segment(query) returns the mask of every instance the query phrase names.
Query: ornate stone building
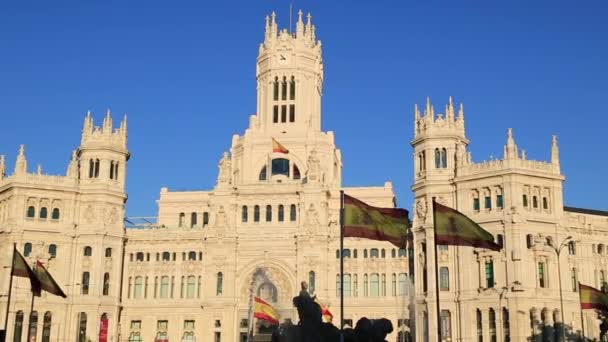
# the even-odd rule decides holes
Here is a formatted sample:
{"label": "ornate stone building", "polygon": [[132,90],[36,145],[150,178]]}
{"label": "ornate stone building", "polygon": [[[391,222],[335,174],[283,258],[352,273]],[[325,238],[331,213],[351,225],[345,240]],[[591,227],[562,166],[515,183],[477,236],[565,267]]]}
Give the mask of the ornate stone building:
{"label": "ornate stone building", "polygon": [[[309,17],[303,18],[300,11],[294,32],[279,30],[274,13],[266,19],[265,33],[256,64],[257,112],[249,118],[249,126],[242,135],[233,135],[231,148],[220,159],[217,183],[213,189],[204,191],[173,191],[161,188],[157,223],[126,230],[122,222],[125,201],[124,182],[128,157],[126,120],[114,131],[109,112],[101,128],[95,127],[90,116],[85,119],[81,145],[73,155],[65,177],[28,173],[24,153],[20,153],[14,175],[0,178],[0,233],[3,266],[10,264],[11,246],[14,241],[30,263],[41,258],[68,295],[67,299],[46,295],[35,301],[36,322],[28,323],[30,304],[27,280],[16,277],[10,312],[8,339],[23,342],[29,325],[40,340],[96,340],[107,325],[109,341],[171,340],[226,341],[242,340],[251,322],[249,305],[252,293],[263,297],[279,310],[283,319],[298,320],[291,298],[299,293],[301,281],[308,281],[311,290],[334,314],[335,322],[339,322],[339,227],[340,189],[375,206],[395,207],[395,195],[390,182],[374,187],[342,187],[342,156],[334,141],[334,133],[321,130],[321,101],[323,78],[322,46]],[[388,317],[402,331],[407,330],[408,305],[414,289],[410,286],[409,260],[413,260],[413,249],[397,249],[389,243],[354,238],[345,240],[345,318],[350,326],[361,317]],[[273,152],[273,138],[289,149],[288,153]],[[2,272],[0,287],[8,288],[8,272]],[[0,310],[6,309],[6,298],[1,297]]]}
{"label": "ornate stone building", "polygon": [[[413,191],[415,196],[413,224],[416,255],[415,269],[416,283],[416,330],[424,333],[417,336],[417,341],[436,340],[436,307],[432,199],[461,211],[492,233],[504,249],[499,252],[467,247],[438,247],[440,314],[444,340],[473,341],[554,341],[561,331],[560,278],[564,304],[564,319],[568,340],[582,328],[577,281],[599,288],[606,280],[608,255],[605,245],[608,241],[608,212],[568,207],[563,204],[563,184],[565,177],[561,174],[557,138],[552,137],[549,162],[527,160],[525,150],[518,150],[512,130],[508,129],[503,158],[477,163],[473,162],[467,148],[469,142],[465,135],[464,112],[461,104],[457,114],[450,98],[443,114],[436,114],[429,100],[423,117],[415,107],[413,148],[415,163]],[[599,337],[598,323],[592,310],[583,315],[586,337]]]}

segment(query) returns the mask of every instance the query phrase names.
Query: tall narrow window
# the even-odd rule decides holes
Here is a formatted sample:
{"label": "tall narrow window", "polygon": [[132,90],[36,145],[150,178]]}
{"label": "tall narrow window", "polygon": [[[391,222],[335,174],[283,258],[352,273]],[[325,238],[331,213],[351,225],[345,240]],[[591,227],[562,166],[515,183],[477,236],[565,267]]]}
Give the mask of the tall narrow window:
{"label": "tall narrow window", "polygon": [[533,199],[533,208],[538,208],[538,200],[537,196],[533,196],[532,201]]}
{"label": "tall narrow window", "polygon": [[162,278],[161,276],[160,294],[160,298],[169,298],[169,277],[167,276],[163,276]]}
{"label": "tall narrow window", "polygon": [[255,205],[254,208],[254,222],[259,222],[260,220],[260,209],[259,205]]}
{"label": "tall narrow window", "polygon": [[364,295],[366,298],[369,294],[368,289],[369,289],[368,282],[368,275],[366,274],[364,274],[364,279],[363,283],[364,291]]}
{"label": "tall narrow window", "polygon": [[396,275],[394,272],[392,275],[391,292],[392,297],[397,295],[397,288]]}
{"label": "tall narrow window", "polygon": [[272,207],[271,205],[267,205],[266,208],[266,222],[271,222],[272,220]]}
{"label": "tall narrow window", "polygon": [[568,244],[568,254],[571,255],[576,255],[576,249],[575,242],[573,241],[569,241]]}
{"label": "tall narrow window", "polygon": [[81,290],[81,294],[86,295],[88,295],[89,291],[90,272],[84,272],[82,273]]}
{"label": "tall narrow window", "polygon": [[493,261],[489,260],[485,262],[485,270],[486,288],[493,288],[494,286],[494,276]]}
{"label": "tall narrow window", "polygon": [[578,283],[577,274],[577,270],[576,268],[572,268],[571,273],[572,286],[572,290],[573,292],[577,292],[578,290]]}
{"label": "tall narrow window", "polygon": [[28,242],[24,244],[23,255],[26,257],[30,256],[32,251],[32,244]]}
{"label": "tall narrow window", "polygon": [[217,296],[221,296],[223,291],[223,276],[222,272],[218,272],[217,274],[216,285],[216,294]]}
{"label": "tall narrow window", "polygon": [[278,220],[279,222],[283,222],[284,220],[284,207],[283,205],[279,205],[278,208]]}
{"label": "tall narrow window", "polygon": [[294,76],[291,76],[290,85],[290,100],[295,100],[296,86],[296,84]]}
{"label": "tall narrow window", "polygon": [[339,297],[341,296],[341,279],[340,274],[336,274],[336,296]]}
{"label": "tall narrow window", "polygon": [[196,281],[196,277],[192,275],[190,276],[188,276],[187,281],[186,298],[195,298]]}
{"label": "tall narrow window", "polygon": [[27,215],[26,213],[27,218],[34,218],[35,216],[35,207],[33,206],[29,206],[27,210]]}
{"label": "tall narrow window", "polygon": [[99,176],[100,160],[98,159],[95,160],[94,177],[96,178],[100,177]]}
{"label": "tall narrow window", "polygon": [[48,216],[48,212],[46,207],[41,207],[39,215],[40,220],[41,219],[46,219]]}
{"label": "tall narrow window", "polygon": [[114,179],[117,180],[118,178],[119,164],[120,163],[116,161],[115,163],[114,161]]}
{"label": "tall narrow window", "polygon": [[507,308],[503,308],[502,311],[503,331],[504,337],[503,341],[506,342],[510,342],[510,327],[509,312]]}
{"label": "tall narrow window", "polygon": [[94,163],[93,159],[90,159],[89,162],[89,178],[93,178],[94,176]]}
{"label": "tall narrow window", "polygon": [[243,206],[242,209],[242,222],[245,223],[248,221],[248,208],[247,206]]}
{"label": "tall narrow window", "polygon": [[209,223],[209,214],[208,212],[204,212],[203,215],[203,226],[207,226]]}
{"label": "tall narrow window", "polygon": [[375,297],[379,296],[379,275],[376,273],[370,275],[370,296]]}
{"label": "tall narrow window", "polygon": [[296,211],[297,209],[295,204],[291,204],[290,207],[290,220],[291,222],[295,222],[296,221],[297,213]]}
{"label": "tall narrow window", "polygon": [[443,168],[447,168],[447,152],[446,148],[442,148],[441,153],[441,167]]}
{"label": "tall narrow window", "polygon": [[497,194],[496,201],[496,207],[500,209],[504,208],[503,207],[503,196],[504,195],[500,194],[498,196]]}
{"label": "tall narrow window", "polygon": [[86,342],[87,340],[86,329],[87,331],[87,317],[86,313],[82,312],[80,312],[78,322],[79,320],[78,331],[78,342]]}
{"label": "tall narrow window", "polygon": [[440,290],[443,291],[449,291],[449,271],[448,267],[440,267]]}
{"label": "tall narrow window", "polygon": [[137,299],[143,298],[143,277],[139,276],[137,276],[136,278],[135,276],[134,294],[134,298]]}
{"label": "tall narrow window", "polygon": [[502,249],[504,246],[504,236],[501,234],[497,234],[496,238],[496,242]]}
{"label": "tall narrow window", "polygon": [[287,105],[282,105],[281,108],[281,122],[284,123],[287,121]]}
{"label": "tall narrow window", "polygon": [[482,314],[480,310],[478,308],[476,312],[477,337],[477,341],[479,342],[483,342],[483,329]]}
{"label": "tall narrow window", "polygon": [[48,252],[51,258],[55,258],[57,254],[57,246],[54,244],[50,244],[48,248]]}
{"label": "tall narrow window", "polygon": [[60,218],[60,209],[58,208],[54,208],[52,211],[52,217],[50,217],[54,220],[59,220]]}
{"label": "tall narrow window", "polygon": [[110,164],[110,179],[114,179],[114,161],[111,161]]}
{"label": "tall narrow window", "polygon": [[485,206],[484,204],[485,209],[491,209],[491,198],[490,196],[486,196],[485,199]]}
{"label": "tall narrow window", "polygon": [[44,315],[43,321],[42,342],[50,342],[51,327],[52,319],[52,315],[50,311],[47,311]]}
{"label": "tall narrow window", "polygon": [[294,104],[290,104],[289,107],[289,122],[295,122],[295,106]]}
{"label": "tall narrow window", "polygon": [[21,342],[22,336],[23,322],[24,316],[23,311],[17,311],[16,316],[15,314],[14,333],[13,342]]}
{"label": "tall narrow window", "polygon": [[344,296],[346,297],[350,297],[351,295],[351,275],[349,274],[344,274]]}
{"label": "tall narrow window", "polygon": [[386,296],[386,275],[383,273],[381,276],[381,283],[380,288],[381,296]]}
{"label": "tall narrow window", "polygon": [[110,277],[109,273],[107,272],[104,273],[103,282],[103,290],[102,294],[105,296],[109,295]]}
{"label": "tall narrow window", "polygon": [[301,174],[299,168],[295,165],[294,164],[293,171],[293,179],[295,180],[299,180],[301,178]]}
{"label": "tall narrow window", "polygon": [[278,77],[275,77],[275,79],[273,83],[273,99],[274,101],[278,101],[279,97],[279,84]]}
{"label": "tall narrow window", "polygon": [[185,217],[185,213],[181,213],[179,214],[178,227],[183,227],[184,225]]}
{"label": "tall narrow window", "polygon": [[190,223],[191,228],[195,227],[197,224],[197,214],[196,212],[192,212],[191,215],[191,225]]}
{"label": "tall narrow window", "polygon": [[440,315],[441,319],[440,321],[441,333],[442,341],[450,341],[451,339],[451,315],[449,310],[441,310],[441,314]]}
{"label": "tall narrow window", "polygon": [[439,149],[437,147],[435,150],[435,168],[441,168],[441,154]]}
{"label": "tall narrow window", "polygon": [[547,210],[548,208],[548,201],[547,197],[543,197],[542,199],[543,203],[543,209]]}
{"label": "tall narrow window", "polygon": [[282,100],[286,100],[287,98],[287,81],[285,76],[284,75],[281,85],[281,98]]}
{"label": "tall narrow window", "polygon": [[546,279],[546,267],[544,262],[538,262],[538,271],[539,285],[541,288],[545,288],[547,284]]}
{"label": "tall narrow window", "polygon": [[407,274],[405,273],[400,273],[398,277],[398,281],[399,285],[398,290],[398,295],[402,296],[407,294]]}
{"label": "tall narrow window", "polygon": [[489,308],[489,324],[490,340],[491,342],[495,342],[497,341],[496,324],[496,317],[495,312],[493,308]]}
{"label": "tall narrow window", "polygon": [[278,105],[274,105],[273,108],[273,123],[278,123],[279,119],[279,109]]}
{"label": "tall narrow window", "polygon": [[384,248],[382,249],[381,250],[381,258],[386,258],[386,252]]}
{"label": "tall narrow window", "polygon": [[379,256],[379,250],[375,248],[372,248],[370,251],[370,258],[378,258]]}
{"label": "tall narrow window", "polygon": [[315,288],[316,278],[315,273],[314,271],[310,271],[309,274],[309,292],[312,296],[315,292]]}

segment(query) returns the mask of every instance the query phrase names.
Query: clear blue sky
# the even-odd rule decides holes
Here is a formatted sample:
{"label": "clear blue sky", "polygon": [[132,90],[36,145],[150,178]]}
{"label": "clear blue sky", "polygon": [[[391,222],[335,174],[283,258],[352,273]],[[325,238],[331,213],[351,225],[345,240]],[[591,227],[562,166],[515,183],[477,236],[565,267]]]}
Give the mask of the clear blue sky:
{"label": "clear blue sky", "polygon": [[[323,102],[323,129],[333,130],[344,157],[344,185],[381,185],[386,180],[394,181],[400,205],[411,209],[412,154],[413,106],[429,96],[442,112],[449,95],[465,103],[466,127],[474,162],[501,155],[507,128],[512,126],[518,146],[526,150],[530,159],[549,160],[551,134],[559,135],[567,205],[608,210],[606,171],[608,165],[605,142],[608,110],[608,1],[424,1],[293,1],[295,7],[311,12],[324,47],[325,83]],[[0,154],[6,154],[11,172],[19,144],[24,142],[31,171],[41,162],[46,173],[64,174],[71,152],[79,143],[83,117],[90,108],[98,124],[108,106],[119,117],[129,114],[129,146],[132,156],[128,166],[128,216],[156,215],[156,200],[162,185],[174,189],[209,189],[215,184],[218,158],[229,148],[232,134],[243,132],[255,107],[255,58],[263,36],[264,16],[276,9],[280,26],[287,27],[289,1],[129,1],[50,2],[4,1],[0,9]]]}

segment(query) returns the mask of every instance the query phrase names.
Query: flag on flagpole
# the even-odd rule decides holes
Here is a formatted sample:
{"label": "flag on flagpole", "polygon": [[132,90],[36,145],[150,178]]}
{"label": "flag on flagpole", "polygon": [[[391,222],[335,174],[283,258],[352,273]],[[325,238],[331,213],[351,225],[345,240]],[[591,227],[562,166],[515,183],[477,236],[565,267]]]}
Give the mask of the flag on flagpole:
{"label": "flag on flagpole", "polygon": [[65,298],[67,297],[65,294],[53,278],[40,261],[37,261],[34,271],[39,281],[41,289],[52,294]]}
{"label": "flag on flagpole", "polygon": [[30,267],[24,257],[23,257],[15,247],[13,255],[13,259],[11,271],[11,276],[14,276],[28,278],[30,279],[32,293],[33,291],[36,295],[40,293],[40,283],[34,272]]}
{"label": "flag on flagpole", "polygon": [[581,309],[595,309],[599,310],[608,311],[608,294],[604,293],[599,290],[589,286],[579,283]]}
{"label": "flag on flagpole", "polygon": [[315,295],[314,300],[318,305],[319,305],[321,309],[322,319],[325,323],[331,323],[333,319],[333,314],[329,311],[328,307],[321,303]]}
{"label": "flag on flagpole", "polygon": [[392,242],[396,247],[404,248],[410,232],[410,226],[407,209],[398,208],[381,208],[370,206],[362,201],[348,195],[344,194],[344,237],[355,237]]}
{"label": "flag on flagpole", "polygon": [[277,139],[272,138],[272,148],[273,152],[287,154],[289,153],[289,150],[276,140]]}
{"label": "flag on flagpole", "polygon": [[256,296],[254,299],[254,317],[260,319],[265,320],[271,323],[275,324],[279,324],[279,320],[280,316],[276,309],[266,302],[260,298]]}
{"label": "flag on flagpole", "polygon": [[494,236],[465,215],[456,210],[433,201],[433,208],[435,231],[435,243],[438,245],[448,245],[469,246],[490,249],[498,252],[502,247],[494,242]]}

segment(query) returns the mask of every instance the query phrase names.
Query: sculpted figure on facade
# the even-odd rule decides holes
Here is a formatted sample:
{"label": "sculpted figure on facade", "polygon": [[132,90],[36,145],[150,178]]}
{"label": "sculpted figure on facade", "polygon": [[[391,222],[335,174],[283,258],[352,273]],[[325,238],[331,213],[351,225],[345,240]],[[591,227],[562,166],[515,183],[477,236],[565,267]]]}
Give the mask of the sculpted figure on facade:
{"label": "sculpted figure on facade", "polygon": [[231,160],[227,152],[224,152],[223,156],[219,163],[218,185],[227,185],[231,183],[230,181],[231,175]]}
{"label": "sculpted figure on facade", "polygon": [[104,222],[107,224],[115,224],[118,220],[118,211],[116,207],[114,206],[110,208],[106,208],[105,213]]}
{"label": "sculpted figure on facade", "polygon": [[92,205],[89,204],[85,210],[84,214],[84,218],[86,223],[92,223],[94,222],[96,218],[95,209]]}
{"label": "sculpted figure on facade", "polygon": [[220,206],[218,211],[216,214],[216,220],[215,225],[218,237],[222,237],[225,235],[225,231],[227,224],[227,215],[224,206]]}
{"label": "sculpted figure on facade", "polygon": [[419,220],[423,223],[426,221],[427,210],[428,210],[426,201],[427,200],[423,197],[416,202],[416,214]]}
{"label": "sculpted figure on facade", "polygon": [[310,153],[307,160],[307,178],[308,182],[319,182],[321,178],[321,171],[320,160],[317,155],[315,148]]}
{"label": "sculpted figure on facade", "polygon": [[311,204],[308,209],[306,213],[305,227],[307,232],[312,235],[316,230],[320,223],[319,220],[319,216],[317,211],[314,206],[314,204]]}

